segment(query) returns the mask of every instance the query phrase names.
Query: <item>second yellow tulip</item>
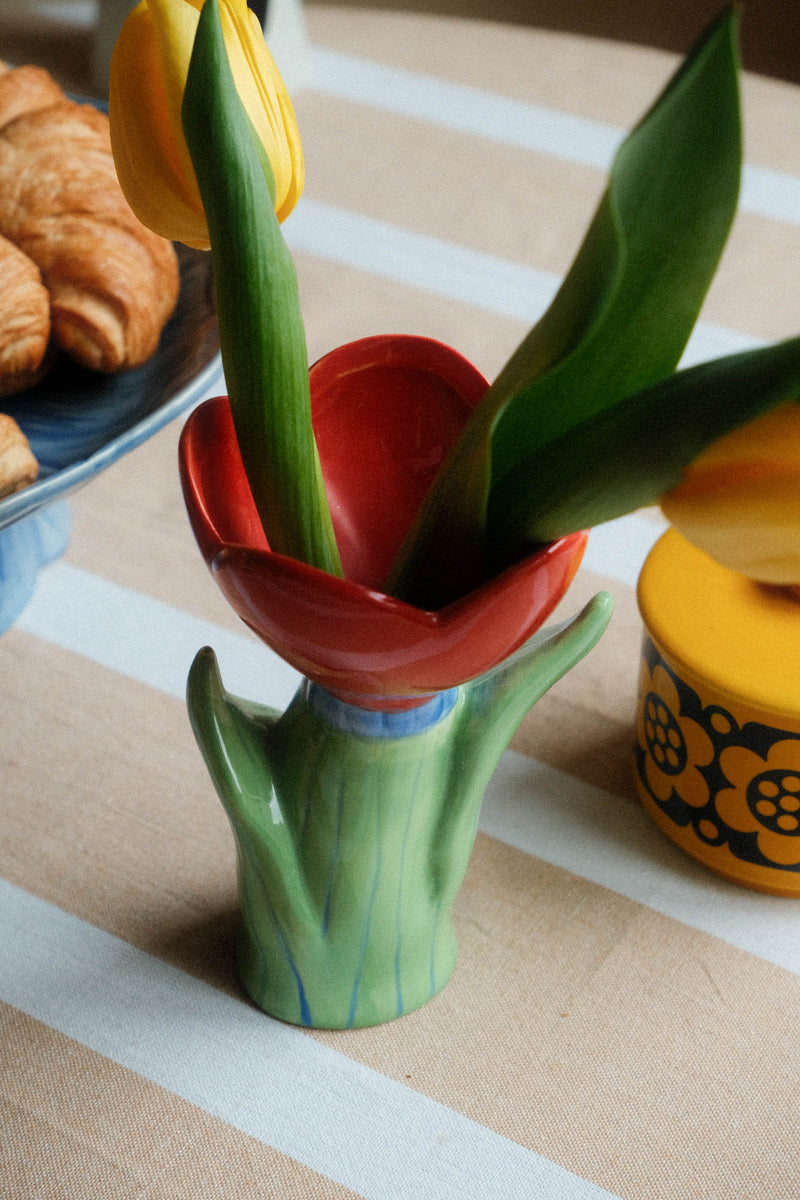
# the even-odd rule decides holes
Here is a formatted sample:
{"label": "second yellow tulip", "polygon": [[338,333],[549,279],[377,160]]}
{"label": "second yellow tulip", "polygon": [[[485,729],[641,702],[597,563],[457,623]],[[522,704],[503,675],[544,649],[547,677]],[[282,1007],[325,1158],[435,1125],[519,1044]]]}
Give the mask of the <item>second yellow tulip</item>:
{"label": "second yellow tulip", "polygon": [[778,585],[800,584],[800,404],[788,403],[719,440],[689,466],[680,485],[662,498],[661,507],[666,517],[680,533],[723,565],[757,581]]}

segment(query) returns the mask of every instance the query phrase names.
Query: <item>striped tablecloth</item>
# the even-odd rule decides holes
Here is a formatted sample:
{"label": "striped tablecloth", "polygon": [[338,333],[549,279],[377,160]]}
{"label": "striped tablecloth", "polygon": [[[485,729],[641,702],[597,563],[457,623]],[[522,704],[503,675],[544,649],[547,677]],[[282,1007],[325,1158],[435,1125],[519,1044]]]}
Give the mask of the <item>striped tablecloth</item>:
{"label": "striped tablecloth", "polygon": [[[239,625],[206,573],[185,518],[176,471],[177,426],[167,428],[74,497],[74,537],[64,558],[43,572],[33,601],[0,643],[0,1025],[0,1194],[7,1200],[126,1200],[365,1197],[369,1200],[600,1200],[796,1200],[800,1195],[800,905],[729,886],[692,864],[655,830],[636,803],[629,767],[640,635],[633,588],[644,557],[663,525],[649,512],[597,529],[566,607],[575,610],[600,587],[612,591],[617,611],[601,645],[528,716],[490,785],[473,856],[456,911],[461,953],[455,976],[440,996],[417,1013],[366,1032],[308,1033],[272,1021],[242,999],[231,962],[236,906],[234,844],[189,729],[182,696],[189,663],[201,644],[216,648],[226,685],[237,694],[283,706],[296,678]],[[297,258],[311,358],[355,337],[394,330],[432,335],[457,347],[491,378],[548,301],[579,243],[621,134],[648,105],[675,65],[665,53],[481,23],[310,6],[313,82],[295,98],[307,156],[307,194],[285,228]],[[799,332],[800,318],[800,94],[795,87],[749,76],[744,82],[748,161],[740,216],[686,361]]]}

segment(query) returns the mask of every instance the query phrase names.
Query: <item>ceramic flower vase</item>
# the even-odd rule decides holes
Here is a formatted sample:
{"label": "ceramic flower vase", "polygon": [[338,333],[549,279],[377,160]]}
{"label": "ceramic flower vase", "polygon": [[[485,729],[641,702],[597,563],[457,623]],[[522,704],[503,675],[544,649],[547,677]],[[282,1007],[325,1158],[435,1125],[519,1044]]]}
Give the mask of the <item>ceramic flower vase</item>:
{"label": "ceramic flower vase", "polygon": [[311,368],[314,428],[345,575],[342,579],[270,551],[255,512],[225,397],[206,402],[190,416],[181,439],[181,472],[187,508],[200,549],[220,589],[252,630],[305,677],[292,704],[283,715],[226,694],[211,650],[200,651],[189,678],[188,703],[194,732],[233,829],[238,851],[242,928],[238,966],[243,984],[253,1000],[270,1014],[300,1025],[335,1028],[372,1025],[408,1013],[432,997],[450,977],[457,956],[451,909],[469,860],[485,785],[519,721],[543,692],[595,644],[610,617],[610,599],[601,594],[571,624],[536,632],[566,591],[583,555],[586,537],[580,533],[555,541],[438,612],[423,611],[378,590],[423,496],[486,382],[465,359],[435,341],[408,337],[367,338],[335,351]]}
{"label": "ceramic flower vase", "polygon": [[451,911],[469,861],[485,786],[518,723],[538,697],[595,643],[607,620],[606,603],[599,599],[568,627],[546,636],[539,634],[507,663],[478,680],[439,694],[412,710],[380,711],[347,704],[316,684],[304,681],[286,713],[271,712],[225,694],[211,650],[202,651],[193,665],[188,692],[191,721],[214,784],[230,819],[237,845],[242,924],[238,961],[241,980],[250,997],[268,1013],[298,1025],[332,1028],[372,1026],[412,1011],[436,994],[451,976],[458,952]]}
{"label": "ceramic flower vase", "polygon": [[672,529],[658,541],[641,572],[638,594],[645,630],[638,708],[635,778],[643,804],[659,827],[688,854],[721,876],[752,889],[800,898],[800,598],[790,589],[759,584],[713,560]]}

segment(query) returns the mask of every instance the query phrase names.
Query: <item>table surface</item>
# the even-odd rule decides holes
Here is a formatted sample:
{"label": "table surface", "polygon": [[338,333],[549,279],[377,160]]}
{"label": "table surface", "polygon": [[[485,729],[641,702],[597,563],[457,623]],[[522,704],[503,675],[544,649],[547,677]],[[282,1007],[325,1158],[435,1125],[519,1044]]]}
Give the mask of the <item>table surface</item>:
{"label": "table surface", "polygon": [[[230,691],[283,706],[295,680],[235,619],[207,574],[188,527],[177,480],[175,423],[75,495],[73,537],[65,557],[42,573],[34,599],[1,642],[0,936],[0,1193],[7,1198],[319,1198],[623,1200],[795,1200],[800,1194],[800,1040],[800,906],[716,880],[680,854],[641,813],[631,781],[630,754],[641,629],[633,595],[638,570],[662,523],[649,511],[596,530],[566,606],[573,611],[601,587],[615,596],[615,618],[600,644],[525,720],[489,787],[474,852],[456,910],[461,959],[449,985],[422,1010],[376,1030],[310,1034],[270,1020],[242,999],[231,960],[237,908],[234,843],[190,732],[182,695],[189,663],[201,644],[214,645]],[[545,305],[580,242],[620,135],[644,111],[676,63],[667,53],[488,23],[309,6],[313,83],[295,97],[307,158],[307,193],[285,229],[297,259],[311,358],[355,337],[396,330],[448,341],[492,377]],[[687,356],[695,359],[796,333],[800,296],[800,92],[789,84],[744,78],[747,168],[740,215]]]}

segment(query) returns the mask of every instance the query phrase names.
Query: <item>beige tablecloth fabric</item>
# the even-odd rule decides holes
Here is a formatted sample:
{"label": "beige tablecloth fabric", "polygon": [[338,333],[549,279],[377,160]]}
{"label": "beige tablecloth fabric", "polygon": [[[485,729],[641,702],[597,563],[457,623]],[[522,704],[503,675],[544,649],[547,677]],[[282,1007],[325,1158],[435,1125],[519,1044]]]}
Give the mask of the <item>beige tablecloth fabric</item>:
{"label": "beige tablecloth fabric", "polygon": [[[460,964],[445,991],[418,1013],[362,1033],[294,1033],[259,1015],[263,1049],[232,1082],[217,1044],[227,1017],[204,1026],[206,1012],[253,1013],[239,992],[231,960],[236,901],[233,841],[192,738],[179,691],[151,674],[153,646],[166,628],[186,634],[186,667],[202,639],[248,638],[217,592],[191,539],[175,470],[178,422],[107,471],[73,498],[74,530],[68,554],[39,581],[46,600],[0,639],[1,876],[29,916],[13,970],[48,937],[57,949],[29,979],[0,981],[0,994],[24,998],[1,1004],[0,1195],[7,1198],[218,1198],[518,1196],[573,1200],[609,1194],[629,1200],[796,1200],[800,1195],[800,959],[772,951],[772,921],[800,945],[800,905],[751,896],[693,867],[644,821],[632,788],[629,763],[640,634],[633,589],[639,549],[624,545],[621,567],[602,539],[570,592],[570,610],[601,587],[616,598],[615,617],[598,649],[543,699],[522,725],[500,779],[523,796],[517,817],[496,815],[479,835],[457,910]],[[430,334],[455,346],[492,377],[528,326],[490,295],[458,296],[451,255],[473,250],[478,284],[498,262],[555,279],[567,268],[605,181],[603,165],[592,162],[585,132],[627,129],[650,102],[676,63],[665,53],[493,24],[308,7],[310,41],[323,52],[315,86],[295,97],[307,158],[307,206],[362,219],[378,241],[418,234],[431,278],[415,280],[377,257],[354,262],[349,233],[315,250],[298,235],[296,251],[311,358],[355,337],[391,330]],[[760,201],[743,207],[703,314],[706,329],[722,343],[789,336],[800,326],[800,94],[788,85],[749,76],[744,82],[748,160],[788,203],[779,219]],[[78,1002],[60,973],[65,958],[91,979],[97,933],[146,992],[167,963],[168,998],[202,983],[198,1008],[152,1011],[152,1043],[116,999],[106,1004],[102,973]],[[538,150],[481,131],[495,112],[579,117],[583,133]],[[324,81],[344,54],[404,72],[370,99],[364,71],[351,73],[358,96]],[[433,80],[430,119],[391,110],[398,78],[417,99]],[[655,536],[657,517],[641,513],[617,538]],[[280,1112],[254,1133],[247,1102],[263,1114],[262,1092]],[[108,605],[107,620],[80,625],[89,601]],[[174,1032],[193,1022],[190,1053]]]}

